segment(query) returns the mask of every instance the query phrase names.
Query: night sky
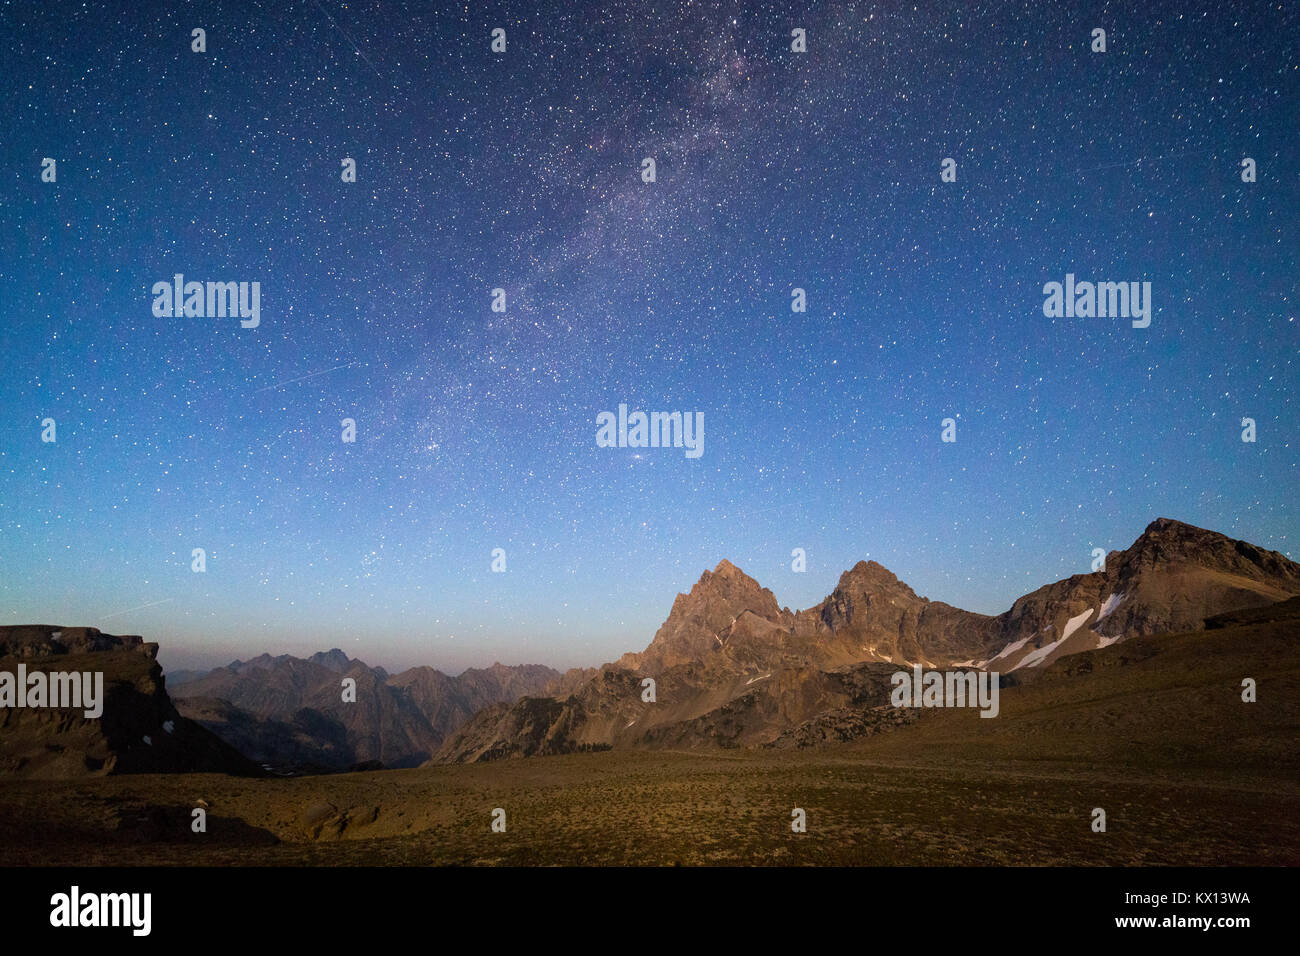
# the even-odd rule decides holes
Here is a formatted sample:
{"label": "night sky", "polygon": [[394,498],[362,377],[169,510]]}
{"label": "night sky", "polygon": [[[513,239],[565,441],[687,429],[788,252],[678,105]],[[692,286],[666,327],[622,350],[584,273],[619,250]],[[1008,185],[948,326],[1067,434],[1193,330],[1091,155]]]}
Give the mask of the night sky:
{"label": "night sky", "polygon": [[[372,664],[460,668],[500,661],[592,666],[647,643],[676,596],[725,556],[797,609],[817,603],[856,560],[875,558],[926,597],[993,614],[1038,585],[1091,568],[1092,548],[1123,549],[1157,516],[1176,518],[1298,556],[1297,290],[1300,208],[1300,10],[1287,3],[535,3],[0,3],[0,355],[0,622],[89,625],[159,641],[171,667],[338,646]],[[1145,330],[1120,317],[1045,317],[1043,286],[1070,273],[1080,281],[1151,281],[1154,312]],[[237,317],[155,317],[151,288],[179,273],[187,280],[260,282],[260,325],[243,329]],[[704,413],[704,451],[596,447],[597,414],[629,409]],[[807,549],[808,573],[791,572],[791,549]],[[807,30],[807,53],[791,52],[792,28]],[[192,52],[191,29],[206,29],[206,53]],[[807,290],[807,312],[791,311],[793,288]],[[1257,161],[1257,182],[1242,182],[1242,158]],[[206,549],[206,573],[191,571],[192,549]],[[1106,53],[1089,49],[1095,27],[1106,29]],[[356,443],[341,441],[343,418],[356,419]],[[506,573],[491,572],[493,548],[506,550]],[[340,179],[345,157],[357,160],[356,183]],[[56,183],[42,182],[43,158],[56,159]],[[1257,442],[1241,441],[1244,417],[1256,420]],[[657,181],[642,182],[643,158],[655,158]],[[939,178],[946,157],[957,161],[955,183]],[[506,30],[505,53],[490,50],[495,27]]]}

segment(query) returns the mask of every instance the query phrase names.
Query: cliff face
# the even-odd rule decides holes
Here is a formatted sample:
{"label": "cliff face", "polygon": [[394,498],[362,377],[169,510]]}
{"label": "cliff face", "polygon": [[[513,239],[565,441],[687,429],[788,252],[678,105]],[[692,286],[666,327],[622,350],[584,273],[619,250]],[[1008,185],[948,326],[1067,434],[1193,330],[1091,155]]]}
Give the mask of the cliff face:
{"label": "cliff face", "polygon": [[84,707],[0,707],[0,775],[42,778],[63,778],[114,773],[202,772],[256,775],[260,769],[210,732],[179,714],[167,693],[161,667],[156,661],[157,644],[146,643],[138,636],[112,636],[91,628],[30,625],[0,627],[0,672],[17,676],[21,664],[26,674],[81,673],[102,674],[102,713],[98,718],[86,716]]}

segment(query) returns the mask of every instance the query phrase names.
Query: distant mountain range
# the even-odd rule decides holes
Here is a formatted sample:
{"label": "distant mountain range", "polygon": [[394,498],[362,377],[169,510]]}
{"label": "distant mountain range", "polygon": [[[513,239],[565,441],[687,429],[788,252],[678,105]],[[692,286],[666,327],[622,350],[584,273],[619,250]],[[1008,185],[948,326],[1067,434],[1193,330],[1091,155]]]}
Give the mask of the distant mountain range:
{"label": "distant mountain range", "polygon": [[[246,662],[238,661],[170,687],[181,713],[205,726],[257,762],[282,771],[340,770],[358,767],[412,767],[429,759],[443,744],[447,736],[485,706],[553,691],[562,673],[540,665],[506,666],[497,664],[485,669],[471,669],[454,678],[430,667],[415,667],[393,676],[334,649],[306,658],[263,655]],[[356,702],[343,702],[342,679],[356,680]]]}
{"label": "distant mountain range", "polygon": [[[772,593],[727,560],[703,574],[688,594],[678,594],[666,619],[646,648],[599,668],[559,671],[540,665],[471,669],[454,678],[427,666],[392,675],[333,650],[304,658],[265,655],[173,681],[168,698],[153,644],[83,628],[0,627],[0,670],[41,667],[104,670],[111,690],[100,722],[70,712],[0,709],[0,772],[52,776],[131,771],[210,770],[231,773],[296,773],[473,761],[613,748],[808,747],[884,732],[917,719],[917,712],[889,705],[890,676],[902,667],[973,668],[999,672],[1003,685],[1027,681],[1061,658],[1110,646],[1133,637],[1199,630],[1300,595],[1300,566],[1283,555],[1176,521],[1157,519],[1127,550],[1109,553],[1101,571],[1068,577],[1023,596],[997,617],[979,614],[920,597],[879,563],[862,561],[844,573],[824,601],[801,612],[779,607]],[[342,679],[356,680],[356,702],[343,702]],[[645,700],[647,678],[654,682],[654,701]]]}

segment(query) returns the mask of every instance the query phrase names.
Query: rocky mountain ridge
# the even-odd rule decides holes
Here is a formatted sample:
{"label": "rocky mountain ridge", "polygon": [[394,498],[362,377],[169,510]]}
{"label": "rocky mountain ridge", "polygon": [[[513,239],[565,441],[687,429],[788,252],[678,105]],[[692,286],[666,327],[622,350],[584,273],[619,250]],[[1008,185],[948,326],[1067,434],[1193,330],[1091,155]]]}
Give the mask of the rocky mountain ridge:
{"label": "rocky mountain ridge", "polygon": [[[435,760],[460,762],[608,747],[799,745],[887,728],[887,676],[903,667],[986,669],[1003,675],[1043,667],[1065,656],[1106,647],[1129,637],[1201,629],[1207,617],[1272,604],[1300,594],[1300,566],[1280,554],[1163,517],[1151,523],[1128,549],[1110,552],[1100,570],[1054,582],[1020,598],[998,616],[981,615],[922,597],[877,562],[860,562],[842,575],[835,589],[820,604],[797,613],[778,606],[772,593],[727,560],[703,574],[690,592],[677,595],[666,620],[644,651],[627,654],[564,695],[502,704],[478,714],[444,745]],[[643,700],[646,678],[655,680],[655,701]]]}

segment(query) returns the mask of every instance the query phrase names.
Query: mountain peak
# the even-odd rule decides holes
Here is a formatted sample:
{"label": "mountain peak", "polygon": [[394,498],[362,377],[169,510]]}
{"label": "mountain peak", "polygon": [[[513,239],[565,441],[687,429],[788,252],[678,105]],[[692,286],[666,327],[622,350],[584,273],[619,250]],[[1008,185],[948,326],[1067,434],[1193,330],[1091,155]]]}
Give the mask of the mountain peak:
{"label": "mountain peak", "polygon": [[679,593],[666,619],[644,652],[636,656],[634,666],[655,671],[675,664],[708,659],[726,644],[726,636],[735,622],[747,612],[772,624],[781,623],[785,618],[773,594],[728,560],[722,559],[713,571],[705,570],[689,594]]}
{"label": "mountain peak", "polygon": [[732,594],[738,590],[756,592],[765,590],[756,580],[727,559],[723,559],[711,570],[705,569],[687,596],[698,596],[703,593],[717,593],[720,589]]}
{"label": "mountain peak", "polygon": [[1159,517],[1150,523],[1144,531],[1143,535],[1159,533],[1173,533],[1179,535],[1192,536],[1217,533],[1173,519]]}
{"label": "mountain peak", "polygon": [[840,581],[841,586],[851,583],[886,585],[901,585],[902,583],[895,574],[874,560],[864,561],[860,560],[851,568],[842,574]]}
{"label": "mountain peak", "polygon": [[[1142,534],[1121,556],[1121,567],[1126,576],[1142,571],[1174,565],[1190,565],[1225,573],[1243,575],[1256,581],[1266,578],[1280,578],[1290,582],[1300,581],[1300,566],[1283,555],[1214,531],[1166,518],[1159,518],[1149,524]],[[1282,599],[1285,593],[1274,594],[1274,600]]]}
{"label": "mountain peak", "polygon": [[[1159,518],[1149,524],[1142,533],[1125,552],[1129,558],[1140,562],[1153,563],[1182,560],[1208,566],[1233,560],[1234,546],[1240,543],[1221,533],[1167,518]],[[1253,550],[1255,546],[1246,546]]]}
{"label": "mountain peak", "polygon": [[724,557],[713,570],[714,574],[726,576],[734,576],[747,577],[743,571]]}
{"label": "mountain peak", "polygon": [[308,660],[338,672],[345,671],[351,666],[352,662],[348,655],[339,648],[334,648],[326,652],[318,652],[312,655]]}

